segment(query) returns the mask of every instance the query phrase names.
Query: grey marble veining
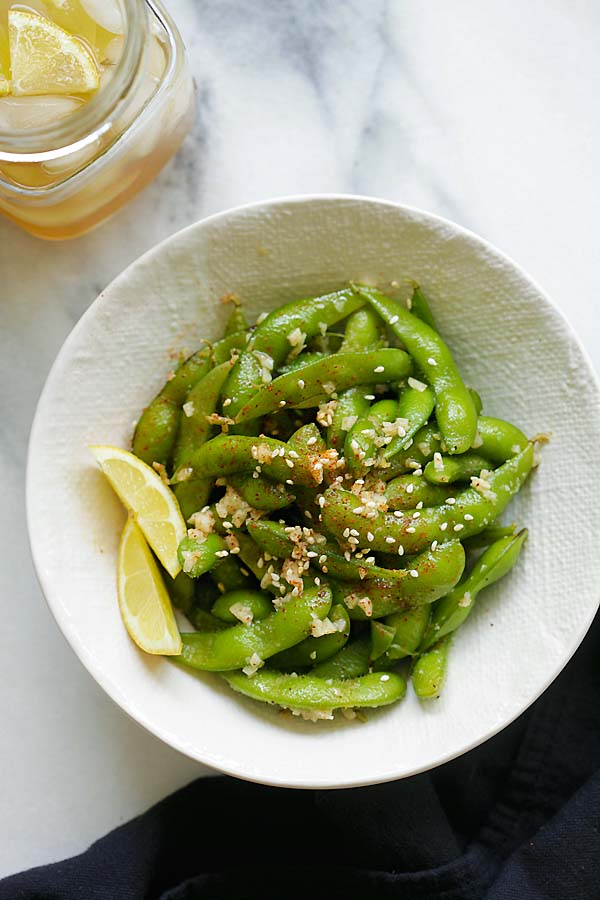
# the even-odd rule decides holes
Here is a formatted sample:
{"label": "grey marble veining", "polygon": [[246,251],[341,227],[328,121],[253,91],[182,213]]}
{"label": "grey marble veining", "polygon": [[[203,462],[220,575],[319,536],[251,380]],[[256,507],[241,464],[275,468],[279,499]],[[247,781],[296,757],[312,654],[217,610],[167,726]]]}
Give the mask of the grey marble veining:
{"label": "grey marble veining", "polygon": [[491,0],[487,3],[399,0],[170,0],[168,4],[184,35],[198,86],[198,123],[176,159],[124,212],[95,232],[73,243],[47,245],[0,220],[0,374],[0,461],[2,469],[0,592],[4,606],[0,636],[0,759],[5,776],[0,801],[0,822],[12,822],[0,842],[0,874],[77,852],[95,838],[205,770],[158,743],[113,706],[75,659],[50,617],[33,575],[25,527],[24,478],[28,434],[37,398],[60,344],[103,286],[144,251],[179,228],[222,208],[278,195],[319,192],[370,194],[427,208],[475,230],[505,250],[537,277],[573,322],[597,365],[600,361],[597,230],[600,213],[600,117],[598,113],[600,6],[593,0]]}

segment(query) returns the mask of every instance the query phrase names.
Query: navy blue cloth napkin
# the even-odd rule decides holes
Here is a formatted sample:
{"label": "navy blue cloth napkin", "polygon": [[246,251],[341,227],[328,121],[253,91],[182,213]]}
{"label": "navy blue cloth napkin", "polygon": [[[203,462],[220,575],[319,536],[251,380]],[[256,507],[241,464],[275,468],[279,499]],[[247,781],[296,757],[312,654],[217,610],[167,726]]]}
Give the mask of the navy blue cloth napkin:
{"label": "navy blue cloth napkin", "polygon": [[203,900],[317,898],[391,898],[427,900],[589,900],[600,897],[600,622],[598,618],[579,651],[559,678],[527,713],[496,737],[470,753],[431,772],[405,780],[367,788],[325,792],[268,788],[221,777],[195,782],[102,839],[78,857],[16,875],[0,882],[0,900]]}

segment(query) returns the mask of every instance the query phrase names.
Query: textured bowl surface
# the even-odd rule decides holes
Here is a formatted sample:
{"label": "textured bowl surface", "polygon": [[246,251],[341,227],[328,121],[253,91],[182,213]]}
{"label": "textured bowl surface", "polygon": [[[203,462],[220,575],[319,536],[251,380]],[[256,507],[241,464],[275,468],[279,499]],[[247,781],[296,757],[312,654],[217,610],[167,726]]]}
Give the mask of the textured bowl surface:
{"label": "textured bowl surface", "polygon": [[[278,200],[222,213],[180,232],[136,262],[99,296],[64,344],[42,393],[31,436],[27,492],[29,527],[35,563],[45,595],[63,633],[87,669],[117,703],[141,724],[181,752],[226,772],[260,782],[301,787],[340,787],[386,781],[422,771],[463,753],[497,732],[522,712],[557,675],[580,643],[598,607],[600,482],[593,476],[600,438],[599,394],[595,376],[577,338],[538,287],[506,257],[472,234],[426,213],[367,198],[324,196]],[[163,659],[144,656],[130,641],[119,618],[115,582],[116,553],[124,513],[86,448],[94,442],[129,446],[133,422],[164,381],[174,353],[220,334],[227,311],[217,299],[231,290],[244,299],[250,317],[283,302],[336,288],[351,279],[388,284],[411,276],[421,282],[467,382],[481,391],[485,413],[510,418],[529,434],[552,432],[542,463],[504,518],[528,525],[531,534],[517,569],[484,595],[452,646],[446,687],[440,700],[421,706],[410,690],[403,703],[369,714],[367,722],[306,723],[232,693],[215,675],[191,675]]]}

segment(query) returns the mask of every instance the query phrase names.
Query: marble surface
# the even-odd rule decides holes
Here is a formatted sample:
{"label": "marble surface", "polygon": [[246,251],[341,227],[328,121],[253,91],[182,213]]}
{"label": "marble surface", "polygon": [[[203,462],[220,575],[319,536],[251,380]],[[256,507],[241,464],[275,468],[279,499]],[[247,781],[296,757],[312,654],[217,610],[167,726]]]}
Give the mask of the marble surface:
{"label": "marble surface", "polygon": [[272,196],[323,191],[369,194],[427,208],[477,231],[514,257],[540,281],[575,326],[597,367],[600,362],[600,317],[598,313],[597,234],[600,211],[600,118],[598,114],[600,7],[592,0],[489,0],[485,3],[405,0],[278,0],[170,0],[169,5],[184,35],[199,88],[197,126],[178,156],[147,191],[111,222],[78,242],[47,245],[0,221],[0,269],[3,285],[0,307],[0,463],[2,470],[0,593],[4,607],[0,637],[0,759],[3,775],[0,796],[0,875],[79,852],[100,835],[207,770],[175,753],[141,730],[105,697],[76,659],[53,623],[36,582],[29,554],[24,509],[24,477],[28,434],[36,402],[49,368],[63,340],[102,287],[141,253],[179,228],[220,209]]}

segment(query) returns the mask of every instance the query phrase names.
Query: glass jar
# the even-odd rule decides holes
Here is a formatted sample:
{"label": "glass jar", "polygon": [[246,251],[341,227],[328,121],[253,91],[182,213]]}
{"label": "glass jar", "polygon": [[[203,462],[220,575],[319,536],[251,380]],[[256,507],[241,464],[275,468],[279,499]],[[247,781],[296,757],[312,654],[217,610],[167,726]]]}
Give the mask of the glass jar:
{"label": "glass jar", "polygon": [[[28,98],[29,123],[13,121],[22,114],[23,103],[3,97],[0,106],[0,211],[34,235],[48,239],[65,239],[79,236],[104,221],[149,183],[177,150],[192,124],[194,113],[194,90],[181,37],[159,0],[118,0],[125,33],[109,52],[115,52],[115,64],[101,73],[99,89],[93,98],[69,114],[64,114],[65,102],[81,102],[65,96]],[[61,118],[55,118],[48,102],[54,103]],[[20,0],[19,7],[34,7],[34,3]]]}

